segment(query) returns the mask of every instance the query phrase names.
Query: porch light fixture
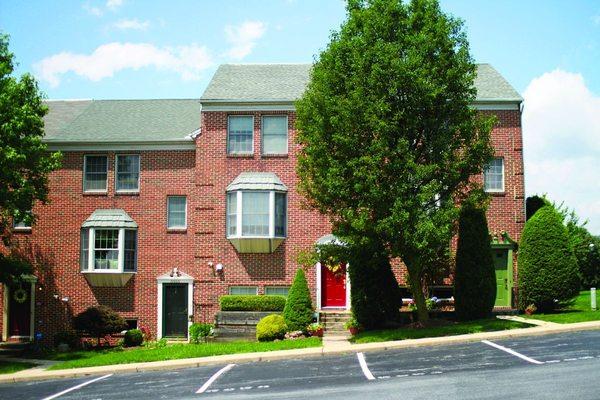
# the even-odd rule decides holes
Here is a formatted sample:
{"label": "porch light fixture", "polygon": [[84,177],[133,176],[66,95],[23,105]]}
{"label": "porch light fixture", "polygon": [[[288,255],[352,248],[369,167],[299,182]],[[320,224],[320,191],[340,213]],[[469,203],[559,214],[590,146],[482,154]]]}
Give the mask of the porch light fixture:
{"label": "porch light fixture", "polygon": [[177,267],[174,267],[170,273],[170,277],[179,277],[181,276],[181,272],[179,271]]}

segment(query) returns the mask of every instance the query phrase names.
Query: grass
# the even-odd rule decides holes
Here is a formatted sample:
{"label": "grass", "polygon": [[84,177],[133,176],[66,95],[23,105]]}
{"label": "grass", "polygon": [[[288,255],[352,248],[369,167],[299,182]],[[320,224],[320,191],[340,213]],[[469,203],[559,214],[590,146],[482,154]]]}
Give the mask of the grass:
{"label": "grass", "polygon": [[429,337],[434,337],[449,336],[482,332],[506,330],[511,329],[531,327],[532,325],[518,322],[498,319],[483,319],[479,320],[466,322],[452,322],[448,321],[445,325],[420,328],[406,328],[379,330],[361,332],[350,339],[354,343],[364,343],[422,338]]}
{"label": "grass", "polygon": [[213,356],[218,355],[244,353],[318,347],[322,344],[320,338],[307,338],[295,340],[287,340],[276,342],[250,342],[246,341],[228,342],[212,342],[201,344],[176,344],[161,348],[112,349],[93,351],[78,351],[66,353],[55,353],[51,358],[60,361],[64,361],[50,367],[51,370],[64,369],[120,364],[169,360]]}
{"label": "grass", "polygon": [[523,315],[524,318],[535,319],[551,322],[554,322],[563,324],[588,321],[600,320],[600,310],[592,311],[590,303],[590,291],[582,291],[576,299],[574,303],[562,310],[551,313],[537,313],[530,316],[526,315]]}
{"label": "grass", "polygon": [[12,361],[0,360],[0,374],[7,374],[16,372],[34,367],[36,364],[31,363],[27,362],[20,362]]}

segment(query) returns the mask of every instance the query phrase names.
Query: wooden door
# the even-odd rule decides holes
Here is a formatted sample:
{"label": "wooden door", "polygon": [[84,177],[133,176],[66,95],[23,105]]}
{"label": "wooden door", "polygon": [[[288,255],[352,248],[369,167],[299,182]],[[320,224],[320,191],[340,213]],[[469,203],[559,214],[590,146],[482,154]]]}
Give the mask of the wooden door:
{"label": "wooden door", "polygon": [[29,283],[25,283],[20,286],[13,287],[8,289],[9,300],[8,317],[8,333],[9,337],[31,337],[31,289]]}
{"label": "wooden door", "polygon": [[321,287],[322,294],[321,307],[346,307],[346,269],[345,265],[340,265],[339,269],[334,272],[325,266],[323,264],[321,275],[322,278]]}
{"label": "wooden door", "polygon": [[494,249],[493,254],[495,269],[497,291],[496,292],[496,296],[495,307],[511,307],[510,278],[510,272],[508,262],[508,249]]}

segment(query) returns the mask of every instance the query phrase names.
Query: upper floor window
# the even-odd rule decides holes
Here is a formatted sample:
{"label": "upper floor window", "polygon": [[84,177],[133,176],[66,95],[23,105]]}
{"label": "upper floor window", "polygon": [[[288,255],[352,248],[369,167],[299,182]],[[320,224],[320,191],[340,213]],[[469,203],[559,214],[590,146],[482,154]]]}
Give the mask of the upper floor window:
{"label": "upper floor window", "polygon": [[83,187],[84,192],[107,192],[108,163],[108,157],[105,155],[84,155],[84,162]]}
{"label": "upper floor window", "polygon": [[266,155],[273,154],[273,155],[288,154],[288,121],[287,116],[263,116],[262,121],[262,153]]}
{"label": "upper floor window", "polygon": [[227,200],[227,233],[228,237],[285,237],[286,233],[286,193],[282,192],[268,191],[237,191],[228,193]]}
{"label": "upper floor window", "polygon": [[23,218],[13,217],[13,229],[18,230],[23,230],[27,231],[31,230],[31,222],[30,222],[32,217],[31,212],[28,212],[27,215]]}
{"label": "upper floor window", "polygon": [[486,167],[484,170],[484,187],[485,191],[490,192],[504,192],[504,162],[503,158],[494,158]]}
{"label": "upper floor window", "polygon": [[115,183],[117,192],[135,192],[139,191],[140,165],[140,155],[116,155],[116,174]]}
{"label": "upper floor window", "polygon": [[227,140],[228,154],[253,154],[253,132],[254,118],[251,116],[228,116],[228,135]]}
{"label": "upper floor window", "polygon": [[167,201],[167,229],[185,229],[187,225],[186,219],[187,213],[187,200],[185,196],[168,196]]}

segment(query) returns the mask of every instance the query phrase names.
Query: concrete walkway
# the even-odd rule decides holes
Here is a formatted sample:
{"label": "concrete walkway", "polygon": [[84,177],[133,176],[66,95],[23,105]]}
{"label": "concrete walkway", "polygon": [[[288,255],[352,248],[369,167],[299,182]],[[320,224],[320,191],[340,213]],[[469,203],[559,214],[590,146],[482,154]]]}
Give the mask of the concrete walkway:
{"label": "concrete walkway", "polygon": [[[205,365],[220,365],[232,363],[243,363],[306,357],[312,357],[335,354],[370,351],[383,351],[390,349],[411,348],[425,346],[445,345],[478,341],[570,332],[600,329],[600,321],[593,321],[568,324],[541,323],[537,321],[537,326],[509,330],[442,337],[359,344],[351,344],[345,336],[333,336],[324,338],[323,347],[277,351],[226,355],[186,359],[113,365],[65,370],[59,370],[47,371],[36,368],[26,370],[11,374],[0,375],[0,383],[80,377],[103,374],[175,369],[197,367]],[[524,322],[535,324],[534,320],[524,319]],[[511,316],[509,318],[521,318]]]}

